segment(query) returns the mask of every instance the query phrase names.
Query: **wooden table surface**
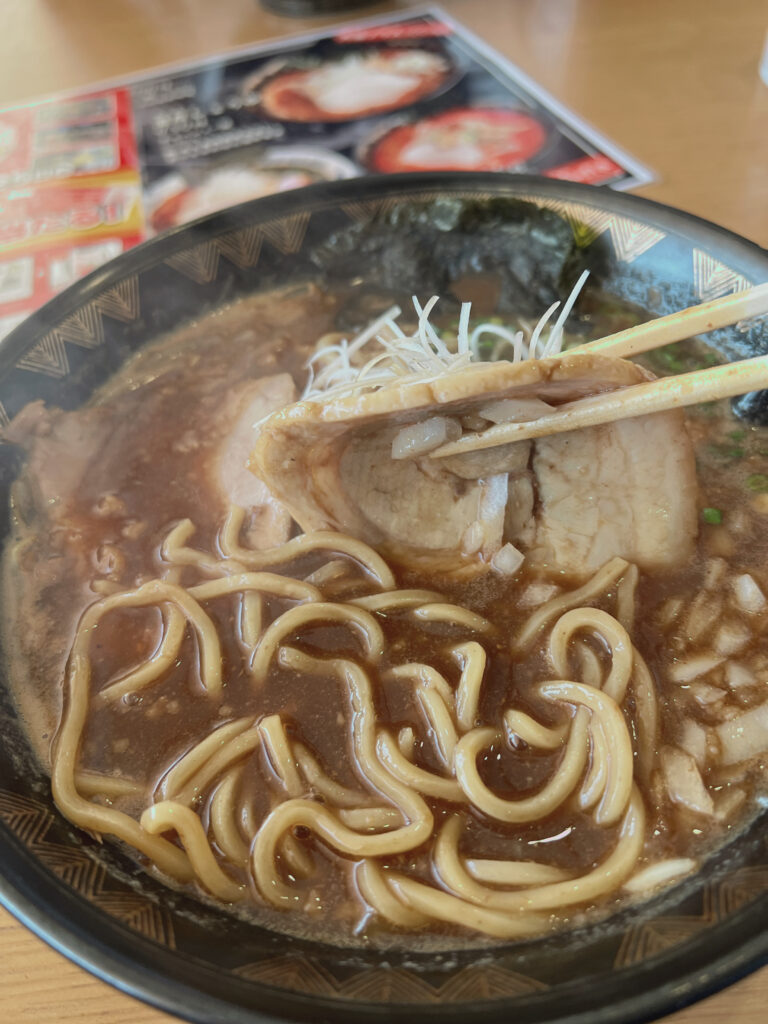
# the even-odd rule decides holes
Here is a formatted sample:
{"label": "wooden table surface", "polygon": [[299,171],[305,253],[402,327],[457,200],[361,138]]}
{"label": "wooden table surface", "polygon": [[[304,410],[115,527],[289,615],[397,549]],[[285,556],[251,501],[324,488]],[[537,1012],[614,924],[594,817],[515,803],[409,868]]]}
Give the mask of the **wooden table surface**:
{"label": "wooden table surface", "polygon": [[[768,90],[757,74],[768,21],[766,0],[730,0],[724,3],[678,0],[445,0],[443,6],[518,64],[557,97],[658,173],[659,180],[637,192],[709,218],[768,247]],[[0,106],[170,62],[206,55],[237,45],[289,34],[339,19],[296,20],[265,13],[254,0],[0,0]],[[8,1024],[157,1024],[173,1020],[104,985],[56,953],[0,910],[0,1020]],[[667,1019],[667,1024],[761,1024],[768,1019],[768,967],[730,989]],[[403,1],[366,8],[365,14],[413,6]]]}

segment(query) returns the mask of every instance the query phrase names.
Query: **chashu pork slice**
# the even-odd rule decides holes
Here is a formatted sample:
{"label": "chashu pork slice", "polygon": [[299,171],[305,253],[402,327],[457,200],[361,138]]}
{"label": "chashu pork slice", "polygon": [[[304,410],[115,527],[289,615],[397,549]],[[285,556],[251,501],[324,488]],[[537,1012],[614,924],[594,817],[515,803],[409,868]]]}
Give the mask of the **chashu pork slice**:
{"label": "chashu pork slice", "polygon": [[[135,414],[135,407],[128,407],[133,414],[117,413],[110,404],[94,405],[72,411],[46,407],[41,400],[27,404],[2,432],[2,439],[22,447],[26,455],[25,471],[16,486],[15,507],[26,520],[44,516],[53,524],[74,528],[73,509],[84,490],[119,495],[134,469],[130,459],[148,425],[167,418],[167,399],[161,388],[146,395],[143,405],[144,419]],[[285,543],[291,532],[291,517],[266,486],[248,468],[249,457],[258,436],[260,422],[274,412],[296,401],[296,390],[292,375],[284,373],[242,382],[224,392],[214,414],[200,415],[197,420],[180,425],[179,440],[190,449],[206,452],[202,464],[209,468],[198,480],[200,501],[221,503],[222,513],[232,504],[250,511],[249,544],[262,549]],[[71,555],[76,547],[70,543],[68,551]]]}
{"label": "chashu pork slice", "polygon": [[649,571],[683,564],[691,557],[697,530],[697,489],[694,458],[681,411],[618,421],[608,424],[538,439],[533,446],[532,467],[538,498],[535,534],[530,553],[531,561],[572,573],[593,572],[616,554]]}
{"label": "chashu pork slice", "polygon": [[250,514],[251,523],[248,529],[248,542],[253,548],[264,549],[280,545],[289,539],[291,531],[291,516],[284,506],[275,498],[264,482],[248,468],[250,454],[258,438],[261,422],[269,415],[294,402],[296,398],[295,384],[290,374],[283,373],[246,382],[231,393],[225,407],[224,435],[215,462],[215,476],[218,489],[228,504],[247,509]]}
{"label": "chashu pork slice", "polygon": [[513,363],[481,363],[428,380],[408,380],[349,397],[299,402],[268,418],[263,424],[249,466],[305,530],[332,528],[358,537],[396,557],[453,568],[470,557],[486,564],[503,544],[510,541],[538,565],[576,575],[587,574],[616,554],[647,568],[679,564],[691,555],[696,532],[696,485],[694,457],[681,412],[675,411],[445,459],[392,458],[392,442],[403,428],[438,416],[472,424],[500,399],[540,399],[552,407],[650,379],[648,372],[628,361],[595,355],[567,356]]}

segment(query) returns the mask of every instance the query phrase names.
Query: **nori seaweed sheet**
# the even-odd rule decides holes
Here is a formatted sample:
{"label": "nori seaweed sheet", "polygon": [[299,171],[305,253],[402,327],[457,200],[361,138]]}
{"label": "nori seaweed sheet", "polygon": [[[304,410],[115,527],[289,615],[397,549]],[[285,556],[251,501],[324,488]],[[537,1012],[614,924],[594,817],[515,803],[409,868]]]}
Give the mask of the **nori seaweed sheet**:
{"label": "nori seaweed sheet", "polygon": [[434,294],[456,307],[453,283],[470,274],[497,274],[500,284],[498,313],[538,319],[552,303],[566,298],[583,269],[590,269],[589,290],[599,289],[609,254],[599,242],[585,249],[578,245],[571,225],[557,213],[517,199],[502,197],[477,201],[448,197],[428,202],[416,202],[382,210],[370,219],[337,233],[311,251],[310,259],[329,280],[352,280],[364,266],[367,280],[375,283],[376,290],[398,298],[416,293],[422,297]]}

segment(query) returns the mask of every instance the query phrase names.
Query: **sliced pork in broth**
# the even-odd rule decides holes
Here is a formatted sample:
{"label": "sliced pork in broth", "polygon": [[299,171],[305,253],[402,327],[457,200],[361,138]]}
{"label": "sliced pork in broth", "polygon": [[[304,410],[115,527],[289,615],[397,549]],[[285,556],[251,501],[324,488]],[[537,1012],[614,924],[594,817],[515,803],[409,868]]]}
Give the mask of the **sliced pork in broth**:
{"label": "sliced pork in broth", "polygon": [[451,571],[475,555],[487,565],[506,543],[525,554],[532,564],[555,566],[572,575],[588,574],[616,555],[647,568],[680,566],[692,556],[697,527],[697,488],[693,451],[679,412],[670,412],[479,452],[434,460],[428,453],[472,427],[511,418],[529,419],[552,407],[649,379],[646,371],[624,360],[575,355],[516,363],[473,364],[433,380],[389,384],[371,393],[300,403],[266,420],[250,465],[305,530],[334,528],[378,545],[399,560],[427,562],[426,551]]}
{"label": "sliced pork in broth", "polygon": [[253,515],[254,524],[248,536],[253,547],[264,548],[276,546],[288,540],[291,533],[291,519],[289,514],[261,480],[253,473],[247,471],[249,456],[258,438],[260,423],[270,414],[281,409],[296,399],[296,389],[292,376],[284,373],[244,384],[232,394],[225,411],[226,422],[224,436],[216,463],[218,482],[226,504],[249,509]]}

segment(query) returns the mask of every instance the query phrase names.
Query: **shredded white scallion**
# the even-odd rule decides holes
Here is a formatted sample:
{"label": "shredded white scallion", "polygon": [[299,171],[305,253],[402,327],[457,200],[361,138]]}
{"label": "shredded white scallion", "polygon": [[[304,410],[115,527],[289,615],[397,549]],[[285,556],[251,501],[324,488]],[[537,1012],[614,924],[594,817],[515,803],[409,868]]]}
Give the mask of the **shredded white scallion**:
{"label": "shredded white scallion", "polygon": [[584,285],[590,273],[585,270],[577,281],[569,296],[563,305],[557,320],[551,330],[543,351],[544,358],[560,353],[562,347],[564,326],[576,300]]}
{"label": "shredded white scallion", "polygon": [[481,337],[485,334],[489,334],[498,339],[492,350],[491,355],[492,360],[497,359],[506,346],[512,347],[513,356],[511,361],[518,362],[528,358],[528,349],[525,345],[523,331],[514,332],[502,326],[493,324],[480,324],[473,330],[470,340],[470,349],[475,358],[479,358],[478,344]]}
{"label": "shredded white scallion", "polygon": [[[470,331],[471,302],[462,302],[456,339],[456,352],[451,350],[430,321],[430,316],[439,299],[433,295],[423,306],[416,295],[412,299],[417,319],[416,333],[406,334],[397,321],[402,314],[400,307],[392,306],[351,340],[343,339],[337,343],[323,346],[306,363],[309,375],[302,399],[310,399],[349,396],[359,392],[376,390],[393,383],[419,380],[426,382],[466,368],[472,363],[480,362],[479,342],[482,337],[494,339],[490,359],[498,359],[505,350],[511,350],[511,362],[557,355],[561,351],[564,325],[588,276],[586,270],[581,276],[564,304],[553,303],[536,325],[527,344],[523,333],[495,323],[483,322]],[[375,341],[380,349],[366,361],[360,350]],[[544,337],[544,331],[559,308],[560,315]]]}
{"label": "shredded white scallion", "polygon": [[462,302],[458,328],[457,342],[459,354],[464,354],[470,352],[469,327],[469,322],[471,311],[471,302]]}

